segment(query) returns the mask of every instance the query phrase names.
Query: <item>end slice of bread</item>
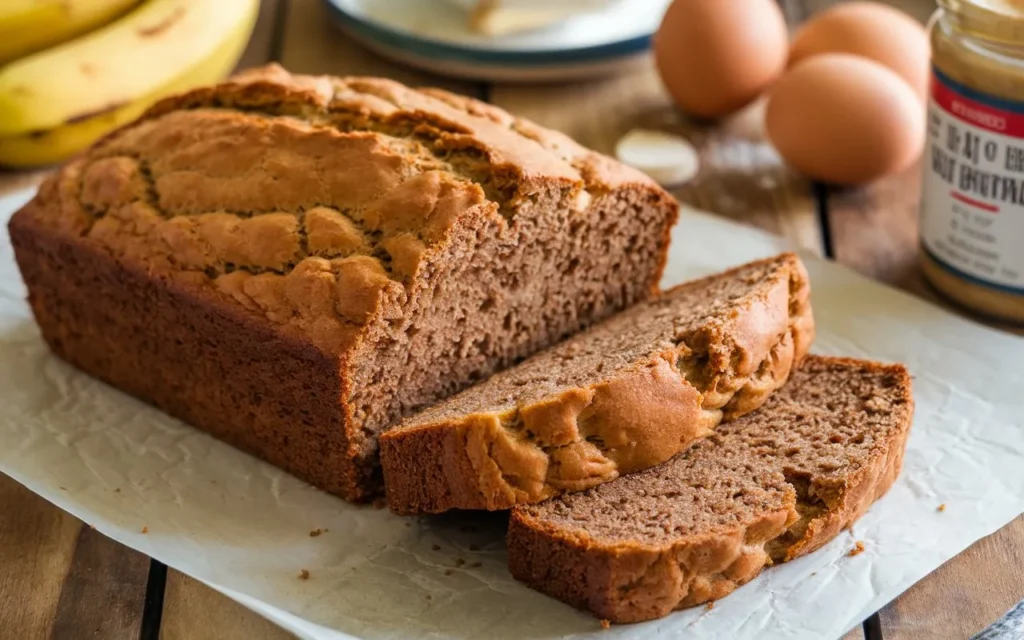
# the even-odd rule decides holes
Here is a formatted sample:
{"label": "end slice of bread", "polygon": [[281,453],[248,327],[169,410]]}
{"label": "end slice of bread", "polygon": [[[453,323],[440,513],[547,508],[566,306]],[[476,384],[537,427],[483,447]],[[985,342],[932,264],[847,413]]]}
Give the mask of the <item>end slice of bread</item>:
{"label": "end slice of bread", "polygon": [[658,298],[636,306],[571,339],[410,419],[381,437],[381,458],[389,507],[397,513],[435,513],[453,509],[499,510],[584,490],[665,461],[711,432],[717,424],[754,410],[789,377],[790,371],[806,353],[814,334],[807,274],[797,255],[785,254],[678,286]]}
{"label": "end slice of bread", "polygon": [[514,577],[534,588],[612,622],[627,623],[659,618],[675,610],[724,597],[759,574],[764,565],[788,561],[816,550],[850,525],[890,488],[900,471],[913,411],[910,377],[904,367],[847,359],[810,356],[783,389],[773,395],[760,410],[717,429],[715,433],[666,463],[589,490],[513,509],[508,532],[509,567]]}

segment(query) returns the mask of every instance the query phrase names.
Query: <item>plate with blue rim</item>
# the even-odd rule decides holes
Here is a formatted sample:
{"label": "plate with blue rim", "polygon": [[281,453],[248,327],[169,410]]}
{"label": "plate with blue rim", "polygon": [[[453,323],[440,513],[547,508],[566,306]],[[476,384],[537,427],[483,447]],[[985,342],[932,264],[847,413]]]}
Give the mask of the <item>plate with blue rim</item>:
{"label": "plate with blue rim", "polygon": [[628,68],[647,53],[654,33],[670,0],[621,0],[610,2],[606,8],[577,16],[543,29],[506,36],[487,36],[470,29],[466,12],[455,3],[444,0],[324,0],[333,18],[343,30],[360,43],[386,57],[439,74],[480,81],[559,81],[607,75]]}

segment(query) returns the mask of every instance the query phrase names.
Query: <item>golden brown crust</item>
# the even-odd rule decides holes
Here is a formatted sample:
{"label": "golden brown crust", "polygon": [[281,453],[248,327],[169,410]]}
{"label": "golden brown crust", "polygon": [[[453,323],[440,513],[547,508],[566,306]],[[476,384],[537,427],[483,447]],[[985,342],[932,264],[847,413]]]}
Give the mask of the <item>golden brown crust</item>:
{"label": "golden brown crust", "polygon": [[[815,333],[806,271],[798,256],[787,254],[763,263],[779,262],[779,268],[760,286],[758,295],[706,322],[690,339],[586,387],[565,389],[557,394],[504,412],[466,415],[420,425],[395,429],[381,437],[381,458],[389,507],[397,513],[437,513],[453,509],[499,510],[589,488],[665,461],[711,431],[720,422],[751,412],[788,379],[791,370],[804,357]],[[731,278],[736,269],[712,278]]]}
{"label": "golden brown crust", "polygon": [[[42,188],[40,198],[27,205],[27,214],[13,217],[10,224],[11,238],[23,277],[29,285],[29,302],[44,339],[56,354],[96,377],[332,493],[344,496],[360,496],[353,474],[344,473],[348,460],[342,420],[336,400],[340,384],[337,359],[327,357],[313,345],[286,335],[235,306],[223,304],[219,295],[207,290],[198,291],[178,281],[156,278],[142,269],[113,260],[102,248],[42,229],[31,209],[43,206],[55,194],[52,186]],[[210,357],[212,344],[216,344],[216,357]]]}
{"label": "golden brown crust", "polygon": [[[688,536],[663,547],[631,542],[609,545],[578,532],[566,531],[534,518],[526,510],[512,510],[508,534],[510,572],[517,578],[563,601],[615,623],[631,623],[663,617],[676,610],[723,598],[758,575],[770,560],[764,548],[767,542],[784,533],[797,518],[794,493],[790,491],[778,507],[757,513],[755,517],[728,530],[712,534]],[[548,567],[543,577],[534,574],[537,567]]]}
{"label": "golden brown crust", "polygon": [[[125,260],[142,264],[151,272],[207,283],[247,308],[334,353],[352,348],[358,333],[378,311],[378,300],[414,286],[417,270],[431,254],[442,251],[454,227],[467,216],[494,216],[505,203],[491,201],[475,178],[511,183],[524,194],[541,181],[584,193],[626,187],[660,190],[638,173],[579,146],[564,136],[535,127],[530,138],[508,124],[517,121],[499,109],[434,90],[418,91],[385,79],[295,76],[274,65],[243,73],[227,82],[162,100],[136,123],[109,136],[54,177],[61,193],[60,205],[40,211],[44,226],[87,236]],[[442,145],[449,153],[467,149],[486,155],[486,176],[467,175],[463,166],[442,160],[430,150],[430,144]],[[433,129],[439,140],[425,143],[412,137],[410,120]],[[270,161],[262,151],[269,145],[276,150]],[[487,117],[479,117],[477,107],[487,107]]]}
{"label": "golden brown crust", "polygon": [[[59,299],[78,300],[79,288],[103,287],[69,275],[76,259],[93,264],[105,255],[119,278],[148,277],[145,296],[173,290],[237,319],[238,327],[229,330],[201,315],[191,322],[198,352],[210,357],[222,331],[236,331],[262,341],[266,330],[304,352],[314,350],[331,370],[307,386],[319,389],[324,378],[335,382],[320,400],[333,405],[333,412],[318,419],[335,427],[324,436],[302,435],[309,417],[300,402],[280,423],[260,428],[292,433],[279,446],[347,451],[333,469],[267,451],[249,425],[238,423],[248,404],[277,402],[272,390],[253,391],[253,398],[223,397],[223,404],[193,411],[189,394],[144,385],[133,392],[202,427],[225,425],[220,434],[318,485],[353,499],[371,498],[379,488],[375,459],[376,434],[388,424],[367,425],[354,399],[374,378],[362,365],[377,352],[378,340],[403,323],[405,310],[432,297],[442,261],[469,256],[467,243],[508,233],[511,246],[536,214],[520,215],[536,200],[562,212],[575,202],[590,234],[614,203],[659,211],[655,231],[665,239],[677,213],[670,197],[649,180],[594,153],[575,149],[571,158],[497,121],[511,116],[480,117],[472,114],[479,104],[468,100],[459,106],[385,79],[296,76],[274,66],[243,73],[227,82],[163,100],[132,124],[111,134],[46,181],[38,197],[11,220],[12,236],[32,297],[54,307],[48,312],[35,305],[46,338],[53,343],[64,333],[62,356],[130,391],[130,379],[153,375],[167,354],[154,346],[150,361],[116,375],[99,371],[101,355],[88,350],[119,347],[101,340],[93,347],[71,348],[70,340],[87,340],[77,319],[85,313]],[[527,337],[479,365],[484,373],[548,344],[558,336]],[[146,322],[156,342],[175,331],[150,317]],[[123,319],[122,331],[145,330],[140,313]],[[661,268],[644,273],[635,289],[655,286]],[[594,313],[596,318],[633,301],[630,293]],[[28,248],[48,243],[64,247],[42,257]],[[261,386],[244,367],[233,370],[232,377]],[[571,318],[573,331],[589,322],[585,312]],[[665,264],[664,242],[650,263]],[[393,421],[403,406],[378,411]],[[468,371],[445,388],[469,383]],[[212,376],[207,386],[227,385]]]}
{"label": "golden brown crust", "polygon": [[512,510],[508,532],[509,566],[514,577],[541,591],[602,618],[618,623],[638,622],[668,615],[672,611],[719,599],[757,576],[763,567],[801,557],[821,547],[863,515],[873,502],[885,494],[899,475],[912,420],[913,404],[910,376],[904,367],[843,358],[810,358],[864,371],[867,376],[884,374],[891,384],[890,395],[881,411],[889,412],[895,426],[884,439],[874,442],[868,462],[849,476],[828,479],[829,503],[805,510],[796,489],[789,485],[782,505],[769,505],[754,511],[747,521],[710,533],[697,531],[682,534],[662,545],[630,541],[611,542],[589,536],[583,523],[573,529],[559,526],[521,507]]}

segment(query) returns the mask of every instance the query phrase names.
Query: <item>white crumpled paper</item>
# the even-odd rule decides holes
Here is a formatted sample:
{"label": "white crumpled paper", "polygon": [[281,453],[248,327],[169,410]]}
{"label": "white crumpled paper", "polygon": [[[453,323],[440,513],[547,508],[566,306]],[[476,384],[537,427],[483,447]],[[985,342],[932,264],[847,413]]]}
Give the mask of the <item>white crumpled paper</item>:
{"label": "white crumpled paper", "polygon": [[[1024,340],[958,318],[925,302],[808,255],[818,327],[817,352],[906,362],[914,375],[917,411],[903,473],[896,485],[855,527],[815,554],[768,571],[708,611],[703,606],[647,623],[602,629],[595,619],[516,583],[506,571],[501,517],[448,516],[431,519],[405,519],[371,507],[355,507],[321,492],[74,370],[48,353],[31,318],[5,230],[0,251],[0,470],[113,538],[210,585],[303,638],[598,638],[610,640],[668,637],[769,638],[836,638],[973,542],[999,528],[1024,511]],[[786,249],[786,241],[715,217],[687,211],[675,233],[665,285]],[[30,193],[0,199],[0,219],[5,219]],[[853,558],[847,554],[859,539],[866,550]],[[330,530],[316,538],[308,533],[317,528]],[[310,572],[308,581],[297,578],[302,568]]]}

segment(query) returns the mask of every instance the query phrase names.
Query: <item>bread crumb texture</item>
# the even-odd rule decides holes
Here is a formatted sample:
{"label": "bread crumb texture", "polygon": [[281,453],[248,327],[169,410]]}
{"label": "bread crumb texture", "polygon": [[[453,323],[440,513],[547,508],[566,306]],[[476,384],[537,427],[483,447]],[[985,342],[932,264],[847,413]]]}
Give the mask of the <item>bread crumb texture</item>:
{"label": "bread crumb texture", "polygon": [[865,551],[865,545],[863,541],[856,541],[854,547],[849,551],[848,556],[853,557],[859,555]]}
{"label": "bread crumb texture", "polygon": [[910,377],[904,367],[849,359],[809,356],[787,385],[772,395],[761,409],[720,427],[711,435],[662,465],[620,478],[580,493],[568,494],[536,505],[520,505],[513,509],[508,531],[509,567],[516,578],[541,591],[619,624],[659,618],[674,610],[718,600],[758,575],[764,566],[795,559],[821,547],[854,522],[891,487],[901,469],[913,408]]}
{"label": "bread crumb texture", "polygon": [[389,507],[399,513],[435,513],[451,509],[500,510],[586,489],[666,461],[721,423],[753,411],[789,378],[790,372],[804,357],[815,335],[806,268],[795,254],[783,254],[680,285],[653,299],[635,306],[536,356],[412,417],[381,437],[381,456]]}

